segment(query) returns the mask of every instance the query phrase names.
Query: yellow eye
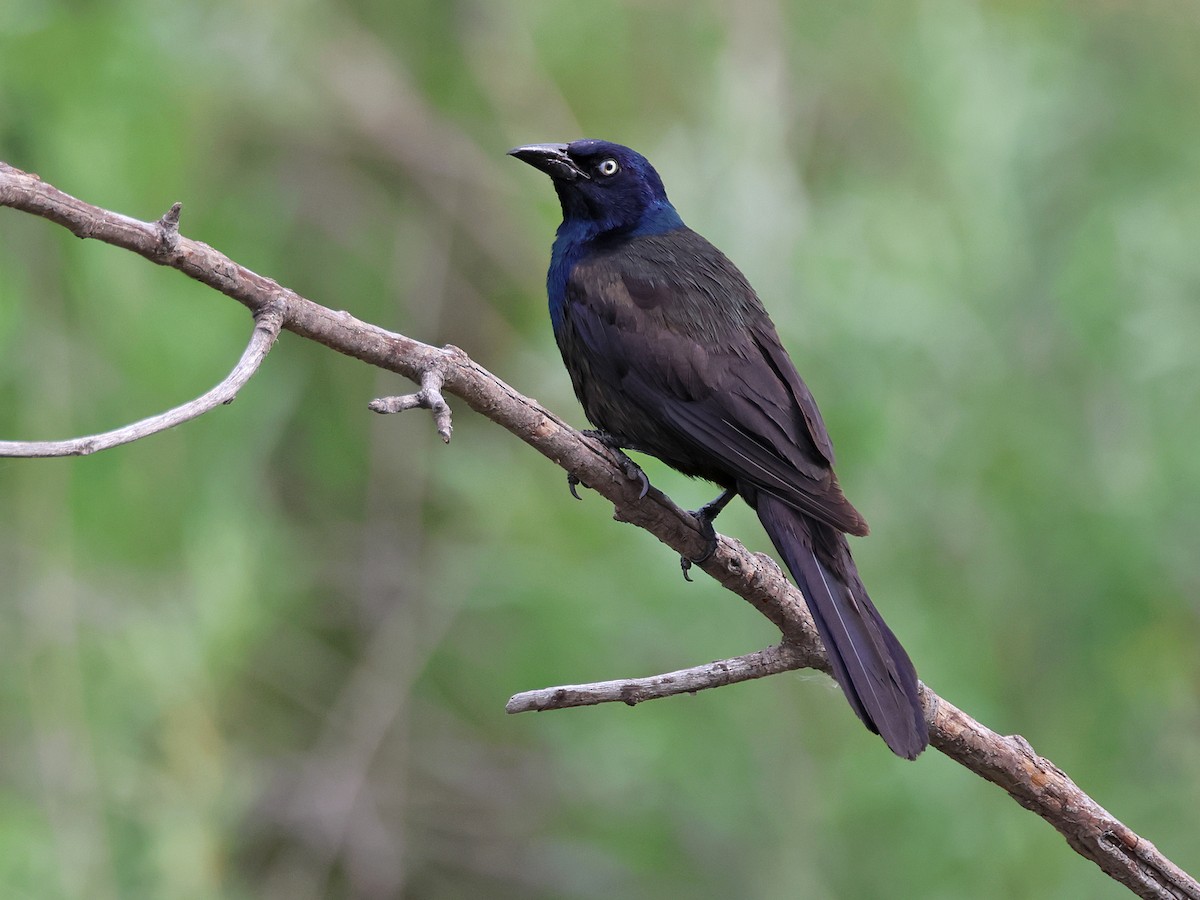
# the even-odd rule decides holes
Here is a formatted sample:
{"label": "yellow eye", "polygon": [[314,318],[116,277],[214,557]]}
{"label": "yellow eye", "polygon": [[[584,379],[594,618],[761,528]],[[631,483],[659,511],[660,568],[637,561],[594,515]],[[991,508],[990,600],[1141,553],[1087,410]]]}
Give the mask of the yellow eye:
{"label": "yellow eye", "polygon": [[607,177],[616,174],[619,170],[619,165],[615,159],[611,158],[606,158],[597,165],[597,172],[601,175]]}

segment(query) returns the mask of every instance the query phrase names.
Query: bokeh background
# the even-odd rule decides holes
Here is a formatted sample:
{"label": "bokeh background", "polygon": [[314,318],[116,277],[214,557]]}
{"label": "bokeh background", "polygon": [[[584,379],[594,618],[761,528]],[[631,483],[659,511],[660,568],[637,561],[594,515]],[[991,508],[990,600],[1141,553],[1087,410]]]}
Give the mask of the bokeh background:
{"label": "bokeh background", "polygon": [[[503,155],[517,143],[596,136],[632,144],[656,162],[683,217],[733,257],[758,287],[831,425],[845,487],[874,530],[854,547],[867,584],[931,686],[1000,732],[1021,732],[1108,808],[1190,871],[1200,870],[1200,11],[1193,2],[767,2],[200,2],[8,0],[0,6],[0,157],[96,204],[149,220],[182,200],[184,232],[320,302],[431,343],[453,342],[508,381],[583,426],[546,322],[543,274],[559,212],[547,179]],[[829,680],[808,672],[655,703],[507,717],[502,705],[518,689],[665,671],[757,649],[774,640],[769,624],[709,580],[685,585],[672,554],[648,535],[614,522],[601,499],[570,500],[561,471],[459,404],[453,444],[441,446],[425,413],[376,418],[366,401],[408,385],[287,334],[236,403],[167,434],[83,460],[0,460],[0,883],[5,898],[598,898],[1127,897],[1040,820],[935,752],[907,764],[863,730]],[[15,211],[0,210],[0,438],[59,438],[111,428],[191,398],[222,377],[241,352],[251,324],[242,307],[182,276]],[[652,480],[688,507],[712,493],[647,462]],[[722,517],[723,530],[765,550],[759,525],[741,508]]]}

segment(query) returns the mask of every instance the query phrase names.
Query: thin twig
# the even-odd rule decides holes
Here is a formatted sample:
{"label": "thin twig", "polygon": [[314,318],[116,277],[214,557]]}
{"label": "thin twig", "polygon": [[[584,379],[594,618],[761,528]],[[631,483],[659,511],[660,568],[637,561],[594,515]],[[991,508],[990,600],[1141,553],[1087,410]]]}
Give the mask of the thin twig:
{"label": "thin twig", "polygon": [[452,430],[452,416],[450,407],[445,400],[441,390],[445,377],[441,369],[436,365],[432,365],[421,375],[421,390],[411,394],[378,398],[368,404],[368,409],[381,414],[391,414],[414,408],[423,408],[431,410],[437,431],[445,444],[450,442]]}
{"label": "thin twig", "polygon": [[269,307],[257,316],[250,340],[240,359],[228,376],[206,393],[191,401],[159,414],[119,428],[93,435],[54,441],[0,441],[0,457],[44,458],[70,456],[83,456],[138,440],[196,418],[218,407],[232,402],[240,390],[258,370],[279,334],[283,323],[283,312],[277,307]]}
{"label": "thin twig", "polygon": [[507,702],[506,709],[509,714],[594,705],[607,702],[621,702],[633,707],[640,702],[704,690],[755,679],[811,666],[813,661],[810,654],[793,645],[782,643],[757,652],[651,677],[626,679],[577,685],[568,685],[518,693]]}
{"label": "thin twig", "polygon": [[[145,223],[88,204],[0,162],[0,203],[56,222],[81,237],[91,237],[135,252],[158,264],[174,268],[236,300],[255,313],[279,303],[285,329],[367,363],[421,382],[434,367],[443,374],[444,389],[508,430],[612,502],[620,519],[645,529],[680,554],[696,557],[705,549],[705,540],[697,531],[694,519],[653,487],[643,498],[640,485],[576,430],[475,363],[457,348],[436,348],[323,307],[239,265],[205,244],[171,233],[170,221]],[[1139,896],[1164,900],[1200,900],[1200,885],[1148,843],[1106,812],[1054,765],[1036,754],[1023,738],[995,734],[924,686],[923,694],[932,745],[973,772],[1005,789],[1018,803],[1038,814],[1064,835],[1070,846]],[[748,602],[780,629],[785,643],[810,656],[815,667],[828,668],[804,600],[769,557],[748,552],[739,542],[722,536],[717,552],[699,567]]]}

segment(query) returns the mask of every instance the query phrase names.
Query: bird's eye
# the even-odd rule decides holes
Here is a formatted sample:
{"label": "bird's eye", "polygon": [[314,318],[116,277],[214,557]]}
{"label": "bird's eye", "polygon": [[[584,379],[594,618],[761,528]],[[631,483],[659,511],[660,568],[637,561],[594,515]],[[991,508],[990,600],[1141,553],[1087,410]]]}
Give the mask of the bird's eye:
{"label": "bird's eye", "polygon": [[619,170],[619,165],[615,159],[611,158],[606,158],[597,165],[597,172],[601,175],[607,177],[616,174]]}

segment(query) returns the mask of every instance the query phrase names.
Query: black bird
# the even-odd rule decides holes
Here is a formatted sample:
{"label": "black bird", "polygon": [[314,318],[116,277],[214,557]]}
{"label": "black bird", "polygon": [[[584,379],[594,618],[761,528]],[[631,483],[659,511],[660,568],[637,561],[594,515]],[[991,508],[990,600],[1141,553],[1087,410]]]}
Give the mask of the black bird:
{"label": "black bird", "polygon": [[871,601],[859,577],[844,534],[867,535],[867,523],[844,496],[833,471],[834,452],[816,403],[798,374],[757,294],[734,264],[704,238],[687,228],[668,199],[660,176],[643,156],[619,144],[583,139],[569,144],[537,144],[514,148],[510,154],[551,176],[563,210],[548,273],[549,308],[556,340],[585,413],[608,445],[650,454],[680,472],[718,484],[724,493],[696,514],[711,536],[713,519],[733,496],[741,496],[755,511],[803,593],[827,649],[835,677],[859,718],[899,756],[914,759],[929,743],[914,665]]}

